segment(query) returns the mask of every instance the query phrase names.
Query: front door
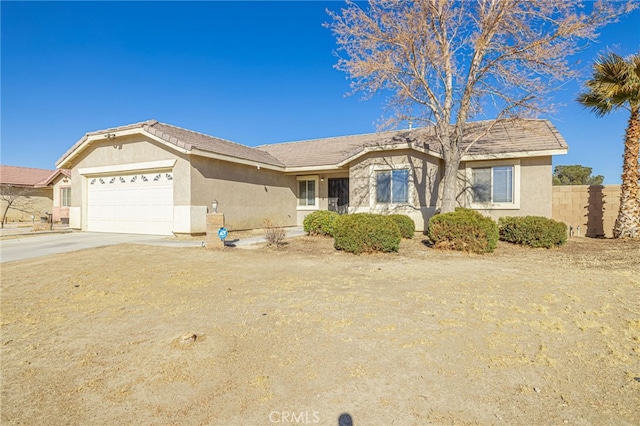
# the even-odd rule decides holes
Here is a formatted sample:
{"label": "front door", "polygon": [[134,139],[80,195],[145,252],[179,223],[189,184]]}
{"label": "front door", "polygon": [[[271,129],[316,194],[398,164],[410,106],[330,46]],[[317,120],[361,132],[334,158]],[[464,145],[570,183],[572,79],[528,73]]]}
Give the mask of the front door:
{"label": "front door", "polygon": [[328,210],[336,212],[340,214],[344,214],[348,213],[349,199],[349,178],[330,178],[328,181],[328,191],[329,203]]}

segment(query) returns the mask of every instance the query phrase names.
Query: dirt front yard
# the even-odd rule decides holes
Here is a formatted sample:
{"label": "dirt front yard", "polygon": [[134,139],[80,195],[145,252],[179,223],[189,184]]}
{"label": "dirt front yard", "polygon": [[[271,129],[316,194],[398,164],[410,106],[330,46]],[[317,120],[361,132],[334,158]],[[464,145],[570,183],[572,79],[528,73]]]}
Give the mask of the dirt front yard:
{"label": "dirt front yard", "polygon": [[585,424],[640,425],[640,243],[575,238],[559,250],[532,250],[501,244],[495,254],[480,256],[434,251],[418,239],[403,242],[400,254],[354,256],[335,252],[329,239],[302,237],[281,248],[227,249],[221,253],[204,249],[124,245],[3,264],[1,288],[2,424],[202,424],[227,425],[318,424],[337,425],[339,416],[347,413],[356,425],[487,424]]}

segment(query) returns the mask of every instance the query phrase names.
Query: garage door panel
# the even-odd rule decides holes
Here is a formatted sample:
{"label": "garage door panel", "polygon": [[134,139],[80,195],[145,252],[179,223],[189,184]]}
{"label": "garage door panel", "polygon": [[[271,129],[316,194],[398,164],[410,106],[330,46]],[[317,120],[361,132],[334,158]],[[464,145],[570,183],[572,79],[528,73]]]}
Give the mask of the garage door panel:
{"label": "garage door panel", "polygon": [[173,227],[173,177],[171,171],[161,173],[135,173],[93,178],[89,178],[88,193],[87,229],[91,231],[171,235]]}

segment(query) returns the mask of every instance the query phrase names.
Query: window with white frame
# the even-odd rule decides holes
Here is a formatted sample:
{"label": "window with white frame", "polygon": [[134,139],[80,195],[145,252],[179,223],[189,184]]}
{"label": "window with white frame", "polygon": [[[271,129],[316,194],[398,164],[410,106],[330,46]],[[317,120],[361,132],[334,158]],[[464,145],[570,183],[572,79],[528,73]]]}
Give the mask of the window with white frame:
{"label": "window with white frame", "polygon": [[472,204],[481,205],[492,205],[497,207],[514,206],[518,205],[517,180],[517,165],[510,164],[479,167],[472,167],[468,176],[470,180],[471,200]]}
{"label": "window with white frame", "polygon": [[298,183],[299,187],[298,199],[299,197],[299,206],[316,206],[316,179],[299,179]]}
{"label": "window with white frame", "polygon": [[409,187],[409,169],[396,169],[394,170],[381,170],[376,172],[376,203],[381,204],[389,203],[393,204],[402,203],[408,203]]}
{"label": "window with white frame", "polygon": [[71,188],[69,187],[63,187],[60,194],[61,196],[61,206],[64,207],[68,207],[70,206],[71,196]]}

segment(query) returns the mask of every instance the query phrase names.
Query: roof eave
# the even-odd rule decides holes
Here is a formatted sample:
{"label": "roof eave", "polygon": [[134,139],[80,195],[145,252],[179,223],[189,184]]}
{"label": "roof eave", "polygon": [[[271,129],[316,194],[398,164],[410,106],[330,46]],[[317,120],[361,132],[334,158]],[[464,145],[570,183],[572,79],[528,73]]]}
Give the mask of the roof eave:
{"label": "roof eave", "polygon": [[70,176],[69,172],[64,169],[57,169],[46,179],[38,183],[34,186],[39,187],[45,187],[51,184],[59,175],[63,175],[67,178],[71,177]]}
{"label": "roof eave", "polygon": [[362,147],[362,149],[337,163],[333,164],[328,164],[320,166],[286,166],[286,173],[291,174],[302,172],[342,170],[355,160],[371,152],[385,152],[403,150],[411,150],[437,158],[442,159],[442,157],[439,153],[429,150],[430,149],[419,148],[410,143],[405,143],[401,144],[375,145]]}
{"label": "roof eave", "polygon": [[30,188],[36,188],[35,184],[18,183],[4,182],[0,182],[0,186],[1,185],[5,187],[11,187]]}
{"label": "roof eave", "polygon": [[488,154],[464,154],[461,161],[475,161],[499,159],[526,158],[559,155],[567,154],[569,148],[558,148],[560,149],[546,150],[526,151]]}
{"label": "roof eave", "polygon": [[143,123],[138,127],[121,130],[105,130],[97,132],[87,133],[82,139],[77,142],[75,147],[62,157],[56,163],[56,168],[70,168],[72,160],[78,156],[93,143],[103,141],[106,137],[109,141],[113,141],[120,137],[138,134],[143,135],[173,150],[186,155],[194,154],[209,158],[213,158],[225,161],[280,171],[284,171],[285,167],[264,162],[251,160],[215,153],[197,148],[183,143],[178,140],[176,144],[146,130]]}
{"label": "roof eave", "polygon": [[143,127],[144,124],[139,127],[121,130],[105,130],[97,132],[88,133],[81,139],[77,142],[74,148],[60,158],[56,163],[56,168],[71,168],[70,162],[75,158],[93,143],[99,141],[103,141],[106,137],[110,142],[120,137],[138,134],[143,135],[159,143],[183,154],[187,154],[191,151],[185,147],[181,147],[175,144],[165,140],[147,131]]}
{"label": "roof eave", "polygon": [[420,148],[411,143],[402,143],[404,144],[380,145],[366,146],[361,150],[347,158],[343,160],[336,165],[343,166],[355,160],[360,157],[372,152],[382,152],[402,150],[410,149],[415,151],[441,159],[443,157],[438,153],[427,148]]}
{"label": "roof eave", "polygon": [[222,154],[212,152],[200,149],[194,147],[191,150],[191,154],[223,161],[250,166],[258,168],[262,168],[277,171],[283,172],[287,169],[283,166],[276,165],[259,161],[240,158]]}
{"label": "roof eave", "polygon": [[285,167],[285,174],[293,174],[315,172],[324,172],[344,169],[345,168],[337,165],[324,165],[320,166],[303,166]]}

